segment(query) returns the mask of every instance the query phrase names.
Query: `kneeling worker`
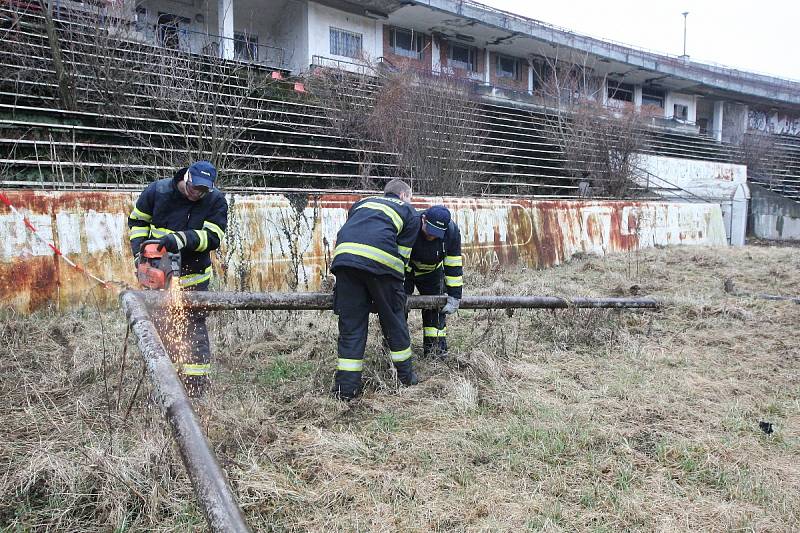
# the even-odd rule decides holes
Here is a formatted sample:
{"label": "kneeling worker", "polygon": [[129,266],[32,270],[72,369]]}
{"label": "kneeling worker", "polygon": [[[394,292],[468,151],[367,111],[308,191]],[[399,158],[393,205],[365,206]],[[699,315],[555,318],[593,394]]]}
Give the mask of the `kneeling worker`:
{"label": "kneeling worker", "polygon": [[462,294],[463,278],[460,229],[451,218],[451,212],[444,206],[437,205],[429,208],[423,213],[421,219],[420,236],[413,247],[409,264],[406,271],[405,288],[407,294],[412,295],[415,285],[421,295],[436,295],[447,294],[447,304],[440,310],[422,309],[424,356],[435,355],[446,356],[448,351],[446,336],[446,316],[458,310]]}
{"label": "kneeling worker", "polygon": [[361,393],[361,378],[368,331],[370,309],[374,306],[387,339],[392,359],[401,383],[407,386],[417,384],[417,378],[413,371],[411,347],[405,312],[406,299],[403,287],[404,273],[413,246],[419,232],[420,218],[410,203],[412,193],[410,188],[403,180],[395,179],[387,183],[382,197],[368,197],[357,202],[350,208],[347,221],[338,232],[331,269],[337,278],[334,293],[334,311],[338,316],[338,361],[333,395],[347,402]]}

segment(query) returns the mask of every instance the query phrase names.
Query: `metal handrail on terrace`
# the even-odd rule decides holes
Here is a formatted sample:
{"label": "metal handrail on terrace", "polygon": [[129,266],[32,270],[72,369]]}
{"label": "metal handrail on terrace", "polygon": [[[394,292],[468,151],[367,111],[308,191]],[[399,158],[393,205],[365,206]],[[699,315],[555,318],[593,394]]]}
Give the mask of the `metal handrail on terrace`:
{"label": "metal handrail on terrace", "polygon": [[[158,25],[153,25],[152,42],[147,43],[162,48],[169,48],[189,53],[195,53],[210,57],[221,58],[220,52],[221,44],[225,43],[225,48],[230,47],[233,52],[233,56],[230,60],[281,68],[285,66],[285,49],[279,47],[252,42],[239,40],[206,32],[184,29],[178,29],[176,35],[175,46],[167,46],[166,40],[159,35]],[[181,40],[180,35],[187,38]],[[235,50],[238,43],[239,51]]]}
{"label": "metal handrail on terrace", "polygon": [[[159,34],[159,24],[152,22],[138,26],[134,20],[107,16],[102,9],[98,11],[76,11],[74,7],[57,5],[54,18],[55,22],[62,25],[82,25],[81,22],[62,17],[80,17],[95,21],[107,31],[112,31],[116,28],[123,28],[132,30],[122,42],[142,43],[159,48],[170,48],[182,52],[220,58],[220,43],[224,42],[234,50],[234,57],[228,61],[237,61],[260,65],[284,70],[286,52],[284,48],[226,37],[207,32],[201,32],[184,28],[175,28],[175,46],[167,46]],[[38,18],[40,10],[37,5],[30,5],[22,13]],[[240,53],[236,53],[237,42],[240,46]]]}
{"label": "metal handrail on terrace", "polygon": [[[760,81],[791,89],[800,89],[800,80],[796,79],[778,77],[772,74],[755,71],[746,71],[712,61],[686,61],[683,57],[610,39],[581,34],[560,26],[495,8],[473,0],[459,0],[460,7],[467,6],[480,10],[493,13],[531,27],[539,27],[562,33],[570,37],[589,40],[612,47],[617,51],[624,53],[634,51],[652,56],[659,60],[667,60],[676,65],[683,67],[689,67],[695,70],[707,70],[740,79],[750,77],[754,75],[763,78]],[[458,14],[464,15],[460,8]],[[426,3],[426,0],[418,0],[422,3]]]}

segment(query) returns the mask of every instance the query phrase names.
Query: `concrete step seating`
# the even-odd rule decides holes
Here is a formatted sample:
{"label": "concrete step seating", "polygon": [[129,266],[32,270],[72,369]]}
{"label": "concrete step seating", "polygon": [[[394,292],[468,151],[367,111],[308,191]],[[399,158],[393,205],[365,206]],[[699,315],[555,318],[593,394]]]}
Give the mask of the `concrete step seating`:
{"label": "concrete step seating", "polygon": [[[286,73],[254,65],[170,51],[166,60],[163,48],[115,37],[101,41],[111,45],[99,52],[96,43],[99,32],[82,18],[60,13],[58,21],[65,66],[75,74],[77,112],[62,109],[48,41],[42,30],[41,14],[0,5],[0,29],[7,36],[0,45],[0,163],[7,169],[5,183],[34,183],[55,186],[79,183],[122,186],[144,183],[173,169],[168,162],[178,160],[186,151],[186,138],[200,146],[203,128],[195,127],[197,122],[237,131],[238,141],[217,154],[225,163],[226,186],[241,190],[278,188],[348,190],[369,174],[376,183],[400,175],[394,155],[377,144],[340,135],[325,104],[306,92],[298,92]],[[444,155],[456,165],[461,159],[478,161],[465,175],[466,181],[488,194],[522,194],[546,197],[571,197],[579,192],[559,148],[549,139],[547,114],[510,104],[482,103],[473,118],[481,130],[471,151]],[[706,137],[649,128],[643,130],[647,153],[721,161],[731,160],[731,150]],[[214,110],[196,108],[190,95],[173,98],[169,105],[157,98],[164,87],[176,87],[188,76],[197,88],[196,96],[213,103]],[[370,105],[374,88],[368,85],[347,95],[354,105]],[[102,90],[120,86],[124,88],[110,106]],[[264,80],[254,92],[251,75]],[[30,53],[18,54],[22,43]]]}

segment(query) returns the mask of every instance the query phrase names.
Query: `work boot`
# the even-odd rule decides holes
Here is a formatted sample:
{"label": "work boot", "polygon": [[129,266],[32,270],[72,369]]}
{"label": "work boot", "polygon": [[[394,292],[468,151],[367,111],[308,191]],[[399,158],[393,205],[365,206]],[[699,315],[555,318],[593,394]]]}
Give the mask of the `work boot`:
{"label": "work boot", "polygon": [[183,375],[182,379],[186,393],[191,399],[202,398],[210,388],[210,380],[208,376],[189,376]]}
{"label": "work boot", "polygon": [[449,354],[447,342],[446,338],[439,338],[437,352],[436,357],[443,359],[447,358]]}
{"label": "work boot", "polygon": [[361,372],[337,370],[335,377],[335,384],[331,392],[332,396],[337,399],[348,402],[360,395],[362,393],[361,376]]}
{"label": "work boot", "polygon": [[423,342],[423,357],[427,358],[431,358],[436,355],[437,347],[435,340],[430,340],[429,341],[427,337]]}
{"label": "work boot", "polygon": [[413,370],[413,365],[411,359],[394,364],[397,371],[398,379],[404,386],[410,386],[417,385],[419,382],[417,375]]}
{"label": "work boot", "polygon": [[442,339],[439,339],[438,342],[434,341],[424,344],[423,349],[423,356],[427,358],[434,359],[444,359],[448,356],[448,352],[446,340]]}

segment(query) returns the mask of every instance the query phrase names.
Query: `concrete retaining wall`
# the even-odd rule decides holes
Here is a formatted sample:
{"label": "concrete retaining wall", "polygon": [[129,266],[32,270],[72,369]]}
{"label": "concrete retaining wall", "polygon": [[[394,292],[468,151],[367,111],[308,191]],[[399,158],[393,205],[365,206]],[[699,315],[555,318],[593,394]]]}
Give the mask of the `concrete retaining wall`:
{"label": "concrete retaining wall", "polygon": [[760,186],[751,184],[750,189],[752,194],[748,226],[748,233],[754,237],[773,240],[800,240],[800,203],[789,199],[768,190]]}
{"label": "concrete retaining wall", "polygon": [[[603,254],[652,246],[678,244],[724,245],[727,238],[719,205],[621,201],[539,201],[507,199],[422,198],[414,202],[419,207],[442,202],[452,210],[463,234],[463,250],[467,271],[520,262],[539,269],[559,264],[578,253]],[[348,207],[359,197],[332,195],[227,195],[230,206],[229,226],[223,249],[214,254],[216,286],[237,290],[317,290],[327,271],[337,232],[346,219]],[[66,256],[85,265],[88,270],[103,278],[133,283],[133,266],[128,244],[126,221],[137,195],[129,193],[19,191],[7,194],[46,239],[54,241]],[[53,254],[50,248],[37,242],[25,225],[0,204],[0,303],[25,313],[54,303],[63,308],[86,304],[115,305],[114,291],[93,290],[96,286]]]}

